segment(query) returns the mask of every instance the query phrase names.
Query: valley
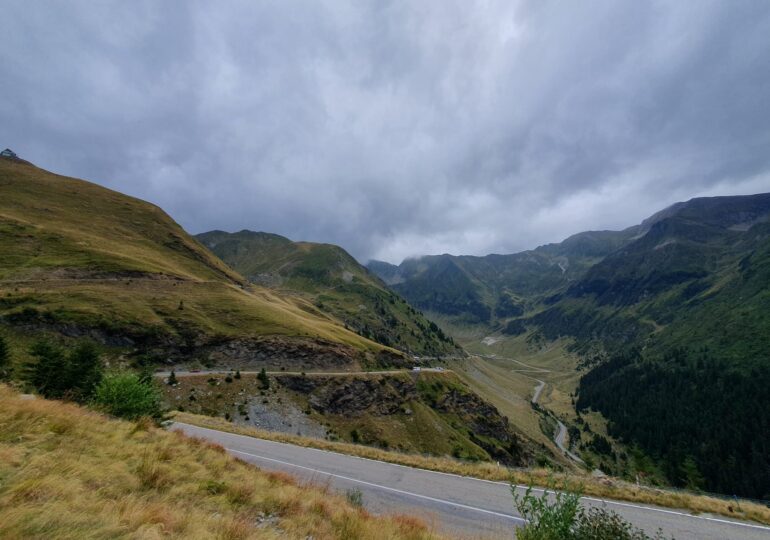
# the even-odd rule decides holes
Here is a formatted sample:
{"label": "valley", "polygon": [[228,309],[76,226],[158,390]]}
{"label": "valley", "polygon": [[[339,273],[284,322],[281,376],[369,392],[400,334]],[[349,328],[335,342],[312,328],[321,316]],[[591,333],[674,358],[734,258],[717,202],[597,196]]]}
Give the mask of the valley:
{"label": "valley", "polygon": [[[546,382],[537,402],[552,423],[561,421],[567,428],[567,438],[582,439],[580,456],[592,468],[649,482],[764,498],[770,496],[769,439],[752,435],[770,429],[768,393],[763,388],[770,387],[770,367],[766,360],[770,344],[770,193],[744,196],[700,198],[678,203],[625,230],[578,233],[561,242],[517,254],[476,257],[444,255],[408,259],[397,266],[373,260],[368,267],[436,321],[472,354],[481,355],[465,370],[468,382],[517,421],[524,432],[548,448],[552,426],[535,421],[537,413],[526,410],[533,383]],[[552,373],[515,373],[514,360]]]}
{"label": "valley", "polygon": [[[546,463],[552,459],[559,465],[571,470],[583,471],[585,465],[582,459],[571,450],[565,422],[574,425],[577,419],[570,397],[577,386],[578,377],[575,358],[567,351],[565,343],[554,343],[542,348],[533,348],[527,345],[523,339],[502,337],[467,343],[464,348],[472,352],[469,360],[453,362],[455,371],[477,392],[488,399],[509,417],[514,425],[541,447],[541,462]],[[525,362],[515,358],[526,358]]]}
{"label": "valley", "polygon": [[[713,388],[696,397],[682,384],[696,376],[699,387],[738,381],[726,395],[743,412],[761,402],[766,366],[755,357],[766,348],[767,252],[769,197],[686,204],[626,230],[580,233],[562,242],[511,256],[467,257],[438,256],[407,261],[399,267],[373,262],[366,268],[338,246],[294,241],[269,233],[214,231],[191,237],[157,207],[80,180],[56,176],[27,163],[0,159],[0,241],[9,255],[0,262],[0,323],[12,360],[8,373],[21,385],[40,338],[71,346],[86,341],[96,343],[107,367],[154,374],[167,409],[224,420],[236,427],[440,459],[515,467],[542,467],[584,479],[615,477],[650,486],[680,485],[693,489],[743,485],[743,493],[762,496],[765,478],[747,474],[762,464],[764,439],[745,435],[753,428],[740,416],[732,418],[734,452],[749,452],[749,462],[735,457],[732,472],[711,479],[704,464],[720,455],[713,448],[694,452],[682,441],[673,454],[649,427],[665,417],[663,429],[694,433],[686,423],[698,415],[667,415],[656,406],[670,404],[685,411],[692,407],[670,397],[680,395],[695,403],[711,395],[713,419],[724,418],[724,397],[714,397]],[[724,323],[695,349],[692,344],[715,319],[717,313]],[[630,399],[646,416],[624,413]],[[644,393],[645,384],[658,398],[653,404]],[[755,414],[759,427],[767,419]]]}
{"label": "valley", "polygon": [[770,540],[770,69],[770,2],[542,2],[538,0],[463,2],[80,2],[5,0],[0,24],[0,538],[32,540]]}

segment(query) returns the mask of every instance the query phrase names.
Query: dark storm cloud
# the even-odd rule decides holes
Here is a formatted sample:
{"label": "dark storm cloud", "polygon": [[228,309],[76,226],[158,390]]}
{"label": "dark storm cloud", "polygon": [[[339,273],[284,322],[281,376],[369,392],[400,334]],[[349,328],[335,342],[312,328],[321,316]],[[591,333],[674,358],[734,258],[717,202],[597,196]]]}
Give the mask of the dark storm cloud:
{"label": "dark storm cloud", "polygon": [[408,255],[443,252],[479,254],[523,250],[585,229],[626,227],[674,201],[701,195],[770,191],[770,5],[766,2],[445,2],[10,2],[4,2],[0,23],[0,142],[45,168],[93,180],[159,204],[190,231],[255,229],[273,231],[293,238],[340,243],[361,259],[376,257],[396,261]]}

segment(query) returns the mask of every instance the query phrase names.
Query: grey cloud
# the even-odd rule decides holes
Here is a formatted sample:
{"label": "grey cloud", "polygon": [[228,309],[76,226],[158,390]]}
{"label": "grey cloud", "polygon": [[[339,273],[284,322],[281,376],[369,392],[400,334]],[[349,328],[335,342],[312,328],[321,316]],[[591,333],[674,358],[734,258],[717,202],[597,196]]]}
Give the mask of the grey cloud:
{"label": "grey cloud", "polygon": [[389,2],[123,2],[6,2],[0,24],[0,144],[51,170],[96,181],[160,205],[193,233],[215,228],[268,230],[294,238],[339,243],[361,259],[376,257],[396,261],[406,256],[437,252],[478,254],[515,251],[558,240],[580,230],[629,226],[671,202],[696,196],[770,190],[770,40],[770,6],[763,1],[713,2]]}

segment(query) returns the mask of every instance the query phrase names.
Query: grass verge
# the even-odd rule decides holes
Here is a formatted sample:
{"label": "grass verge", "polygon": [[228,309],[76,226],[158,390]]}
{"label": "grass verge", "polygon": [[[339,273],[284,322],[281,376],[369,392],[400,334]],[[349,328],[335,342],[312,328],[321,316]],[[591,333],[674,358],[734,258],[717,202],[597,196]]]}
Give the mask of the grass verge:
{"label": "grass verge", "polygon": [[419,540],[437,537],[417,520],[409,517],[374,517],[350,504],[343,495],[335,495],[318,486],[297,484],[289,475],[265,472],[229,456],[221,447],[153,427],[150,423],[117,421],[68,403],[24,398],[6,386],[0,385],[0,538],[169,538],[204,539],[297,538],[402,539]]}
{"label": "grass verge", "polygon": [[207,428],[269,440],[325,450],[418,468],[490,480],[513,482],[520,485],[552,486],[559,489],[567,485],[571,486],[580,485],[584,495],[635,502],[673,508],[686,509],[694,513],[707,513],[754,521],[770,525],[770,508],[750,501],[730,501],[708,496],[689,493],[676,492],[633,484],[616,479],[594,477],[586,475],[567,475],[554,473],[547,469],[508,469],[489,462],[479,463],[468,463],[446,457],[436,457],[394,452],[366,446],[323,440],[235,425],[223,419],[178,412],[173,414],[176,421]]}

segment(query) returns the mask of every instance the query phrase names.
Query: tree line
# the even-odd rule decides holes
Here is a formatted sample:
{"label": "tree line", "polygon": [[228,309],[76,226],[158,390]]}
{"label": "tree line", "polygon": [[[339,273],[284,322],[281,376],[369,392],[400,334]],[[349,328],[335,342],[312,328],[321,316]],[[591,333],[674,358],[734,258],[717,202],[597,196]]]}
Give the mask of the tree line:
{"label": "tree line", "polygon": [[745,366],[722,361],[705,350],[694,352],[683,349],[675,349],[656,357],[645,357],[638,349],[617,354],[584,375],[580,381],[577,410],[593,409],[599,411],[609,419],[609,433],[629,444],[637,445],[659,461],[669,481],[678,486],[770,500],[770,365],[760,361]]}
{"label": "tree line", "polygon": [[48,399],[62,399],[88,405],[108,414],[132,420],[147,416],[159,421],[163,416],[160,393],[152,383],[152,374],[139,374],[127,371],[105,372],[99,348],[93,342],[83,341],[69,348],[48,339],[37,340],[29,349],[30,360],[15,366],[7,340],[0,334],[0,380],[12,380]]}

